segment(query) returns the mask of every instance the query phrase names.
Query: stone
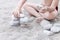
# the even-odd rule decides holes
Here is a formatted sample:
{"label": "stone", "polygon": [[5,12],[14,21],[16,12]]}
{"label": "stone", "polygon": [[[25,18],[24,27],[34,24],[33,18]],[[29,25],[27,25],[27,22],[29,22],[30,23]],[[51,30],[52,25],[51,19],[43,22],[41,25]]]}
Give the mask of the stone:
{"label": "stone", "polygon": [[53,26],[52,25],[49,21],[45,20],[42,20],[40,23],[40,24],[43,28],[44,29],[49,29]]}
{"label": "stone", "polygon": [[21,13],[20,16],[21,18],[25,17],[25,15]]}
{"label": "stone", "polygon": [[20,18],[20,23],[24,23],[28,22],[29,18],[28,20],[28,17],[23,17],[25,18]]}
{"label": "stone", "polygon": [[59,23],[55,23],[51,29],[52,32],[60,32],[60,24]]}
{"label": "stone", "polygon": [[43,30],[44,34],[45,34],[49,36],[53,34],[53,32],[47,30]]}

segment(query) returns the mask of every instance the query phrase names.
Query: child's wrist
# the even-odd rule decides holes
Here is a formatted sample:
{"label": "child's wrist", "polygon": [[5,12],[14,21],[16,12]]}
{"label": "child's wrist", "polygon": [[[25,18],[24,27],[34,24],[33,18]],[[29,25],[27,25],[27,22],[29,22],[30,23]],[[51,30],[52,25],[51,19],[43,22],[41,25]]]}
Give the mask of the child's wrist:
{"label": "child's wrist", "polygon": [[21,9],[17,7],[15,10],[19,11],[19,13],[21,13]]}

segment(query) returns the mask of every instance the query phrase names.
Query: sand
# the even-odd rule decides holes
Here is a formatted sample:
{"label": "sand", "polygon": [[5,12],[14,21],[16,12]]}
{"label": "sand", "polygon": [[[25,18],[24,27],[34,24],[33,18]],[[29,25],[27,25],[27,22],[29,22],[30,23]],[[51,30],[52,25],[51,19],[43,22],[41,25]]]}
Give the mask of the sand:
{"label": "sand", "polygon": [[[33,24],[29,26],[31,27],[25,26],[27,27],[20,27],[22,26],[18,27],[14,27],[10,26],[11,17],[12,13],[12,11],[16,6],[19,0],[0,0],[0,40],[60,40],[60,33],[54,34],[56,35],[48,36],[43,33],[41,28],[40,25],[39,25],[35,23],[31,23]],[[40,3],[36,0],[33,0],[32,3],[34,1],[36,3]],[[59,12],[60,10],[60,2],[59,4]],[[59,18],[58,21],[55,22],[60,22],[59,20],[60,20]],[[31,2],[31,1],[27,1],[30,2]],[[42,0],[38,0],[40,1]],[[60,16],[59,15],[59,17],[60,17]],[[35,24],[36,24],[36,25],[35,26]]]}

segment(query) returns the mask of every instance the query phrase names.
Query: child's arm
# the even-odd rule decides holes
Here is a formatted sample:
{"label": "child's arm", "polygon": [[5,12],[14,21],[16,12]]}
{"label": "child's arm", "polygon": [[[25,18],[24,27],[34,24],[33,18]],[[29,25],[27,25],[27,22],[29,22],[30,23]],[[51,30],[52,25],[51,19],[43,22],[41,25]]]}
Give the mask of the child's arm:
{"label": "child's arm", "polygon": [[[51,6],[46,8],[48,9],[47,10],[50,12],[54,11],[58,5],[59,0],[53,0]],[[44,1],[43,4],[46,4]]]}
{"label": "child's arm", "polygon": [[52,6],[48,7],[48,11],[51,12],[55,10],[58,5],[59,0],[53,0],[51,5]]}
{"label": "child's arm", "polygon": [[59,0],[53,0],[51,6],[49,7],[55,9],[58,5]]}
{"label": "child's arm", "polygon": [[24,4],[26,1],[27,0],[20,0],[20,2],[19,2],[17,7],[13,10],[12,14],[16,17],[20,17],[21,9]]}
{"label": "child's arm", "polygon": [[21,10],[22,7],[26,1],[27,0],[20,0],[20,3],[19,1],[17,8],[19,9],[17,10]]}

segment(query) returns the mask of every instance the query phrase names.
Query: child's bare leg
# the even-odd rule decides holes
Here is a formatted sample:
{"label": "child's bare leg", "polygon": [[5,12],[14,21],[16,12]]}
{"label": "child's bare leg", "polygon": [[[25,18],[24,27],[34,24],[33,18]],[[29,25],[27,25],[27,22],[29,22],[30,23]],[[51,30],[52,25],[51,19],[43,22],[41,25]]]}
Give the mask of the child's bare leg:
{"label": "child's bare leg", "polygon": [[43,17],[49,20],[55,19],[58,14],[57,10],[54,11],[50,13],[48,11],[42,15]]}
{"label": "child's bare leg", "polygon": [[37,8],[38,5],[34,3],[25,3],[24,7],[27,6],[29,6],[35,9],[35,10],[39,10],[39,8]]}
{"label": "child's bare leg", "polygon": [[41,17],[41,16],[36,10],[37,7],[35,6],[33,6],[29,4],[25,4],[24,7],[30,14],[36,17]]}
{"label": "child's bare leg", "polygon": [[[56,18],[58,14],[57,10],[54,11],[50,13],[48,11],[44,13],[40,13],[40,15],[44,18],[42,19],[52,20]],[[37,18],[38,23],[40,19],[41,18]]]}

